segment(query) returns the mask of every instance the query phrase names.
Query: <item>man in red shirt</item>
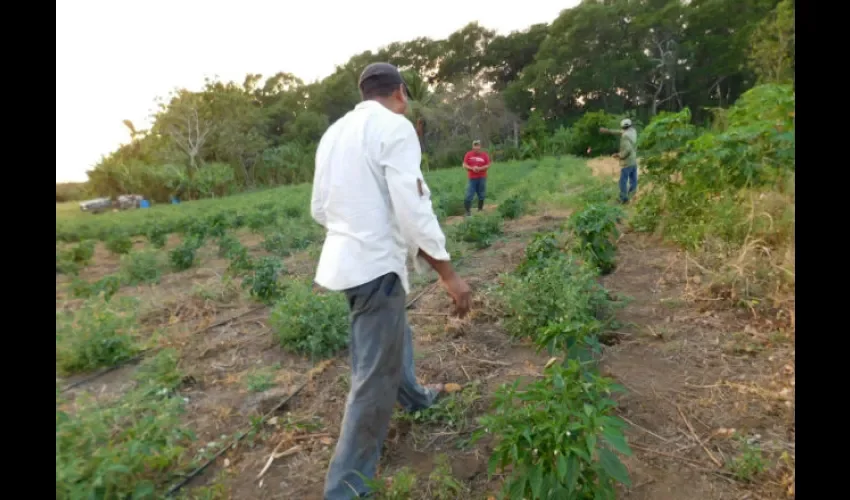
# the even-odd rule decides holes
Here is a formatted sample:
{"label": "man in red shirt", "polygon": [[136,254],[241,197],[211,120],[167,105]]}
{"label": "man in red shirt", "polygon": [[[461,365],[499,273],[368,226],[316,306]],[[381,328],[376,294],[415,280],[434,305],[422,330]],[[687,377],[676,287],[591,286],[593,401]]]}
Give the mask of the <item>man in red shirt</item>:
{"label": "man in red shirt", "polygon": [[477,195],[478,201],[478,209],[480,212],[483,208],[486,191],[487,171],[492,163],[487,153],[481,150],[481,140],[475,140],[472,145],[472,150],[466,153],[464,158],[463,165],[467,172],[469,181],[464,201],[466,216],[470,216],[473,197]]}

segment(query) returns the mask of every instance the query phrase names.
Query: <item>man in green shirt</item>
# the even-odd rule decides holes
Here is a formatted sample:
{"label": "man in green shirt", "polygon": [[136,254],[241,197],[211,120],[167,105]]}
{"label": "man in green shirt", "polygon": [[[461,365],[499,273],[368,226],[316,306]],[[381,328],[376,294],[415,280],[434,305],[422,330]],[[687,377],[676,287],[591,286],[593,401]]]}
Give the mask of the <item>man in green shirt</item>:
{"label": "man in green shirt", "polygon": [[613,130],[605,128],[600,129],[601,133],[616,135],[620,135],[620,141],[619,152],[614,154],[613,157],[618,158],[621,166],[621,173],[619,182],[620,196],[621,203],[627,203],[636,191],[638,182],[637,175],[637,150],[636,146],[637,138],[637,134],[630,119],[626,118],[621,121],[621,130]]}

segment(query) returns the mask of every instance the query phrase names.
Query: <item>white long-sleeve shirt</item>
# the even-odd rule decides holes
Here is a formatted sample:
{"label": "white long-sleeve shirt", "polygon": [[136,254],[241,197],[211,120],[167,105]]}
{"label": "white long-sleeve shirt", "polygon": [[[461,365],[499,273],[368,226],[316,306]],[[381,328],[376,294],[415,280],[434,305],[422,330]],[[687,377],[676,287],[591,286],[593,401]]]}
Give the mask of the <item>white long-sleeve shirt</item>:
{"label": "white long-sleeve shirt", "polygon": [[315,280],[319,285],[332,290],[344,290],[364,284],[390,272],[396,273],[401,279],[405,291],[410,292],[405,258],[410,254],[419,269],[421,262],[416,258],[420,249],[435,259],[447,261],[450,257],[445,248],[445,236],[433,211],[430,193],[420,170],[421,148],[414,127],[405,117],[394,113],[376,101],[364,101],[332,125],[324,134],[317,149],[311,206],[311,216],[328,231],[319,261]]}

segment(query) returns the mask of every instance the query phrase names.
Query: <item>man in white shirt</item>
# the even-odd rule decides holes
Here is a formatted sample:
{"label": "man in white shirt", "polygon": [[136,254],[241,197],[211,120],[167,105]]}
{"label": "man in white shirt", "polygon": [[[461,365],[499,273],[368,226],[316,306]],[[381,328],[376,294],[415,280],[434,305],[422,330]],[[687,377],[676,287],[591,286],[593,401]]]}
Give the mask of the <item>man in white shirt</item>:
{"label": "man in white shirt", "polygon": [[429,264],[439,275],[442,284],[453,300],[458,314],[462,316],[469,310],[471,293],[467,284],[454,271],[445,247],[445,237],[434,214],[428,188],[420,171],[421,149],[414,127],[403,115],[408,107],[409,91],[396,67],[385,63],[368,65],[361,75],[359,85],[363,101],[329,128],[321,139],[317,152],[311,207],[312,216],[327,232],[316,275],[316,282],[327,289],[345,292],[349,303],[351,327],[351,385],[339,438],[327,475],[324,496],[325,500],[339,500],[366,495],[369,491],[361,477],[374,478],[381,449],[396,401],[409,412],[429,407],[443,388],[442,383],[423,387],[415,379],[411,330],[407,322],[405,302],[409,287],[406,265],[407,255],[412,256],[418,270],[423,262]]}

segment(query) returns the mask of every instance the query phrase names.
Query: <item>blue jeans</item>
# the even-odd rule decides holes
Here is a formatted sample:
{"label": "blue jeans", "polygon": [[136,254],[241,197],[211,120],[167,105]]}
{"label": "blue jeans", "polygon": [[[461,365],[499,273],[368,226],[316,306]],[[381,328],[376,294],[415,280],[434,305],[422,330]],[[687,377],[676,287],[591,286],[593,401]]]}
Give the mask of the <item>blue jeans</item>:
{"label": "blue jeans", "polygon": [[621,173],[619,181],[620,201],[627,202],[636,191],[638,183],[637,172],[637,166],[635,165],[621,168]]}
{"label": "blue jeans", "polygon": [[382,445],[387,433],[395,403],[399,402],[405,411],[411,412],[432,406],[437,394],[417,383],[414,368],[412,333],[406,317],[406,295],[399,277],[393,272],[365,284],[345,291],[349,303],[351,330],[350,334],[351,382],[339,438],[327,473],[324,492],[324,500],[346,500],[367,494],[368,490],[360,474],[368,478],[374,478]]}
{"label": "blue jeans", "polygon": [[477,194],[478,202],[478,209],[482,211],[486,193],[486,186],[487,180],[485,176],[484,178],[469,179],[469,180],[464,200],[464,205],[467,212],[471,211],[472,201]]}

